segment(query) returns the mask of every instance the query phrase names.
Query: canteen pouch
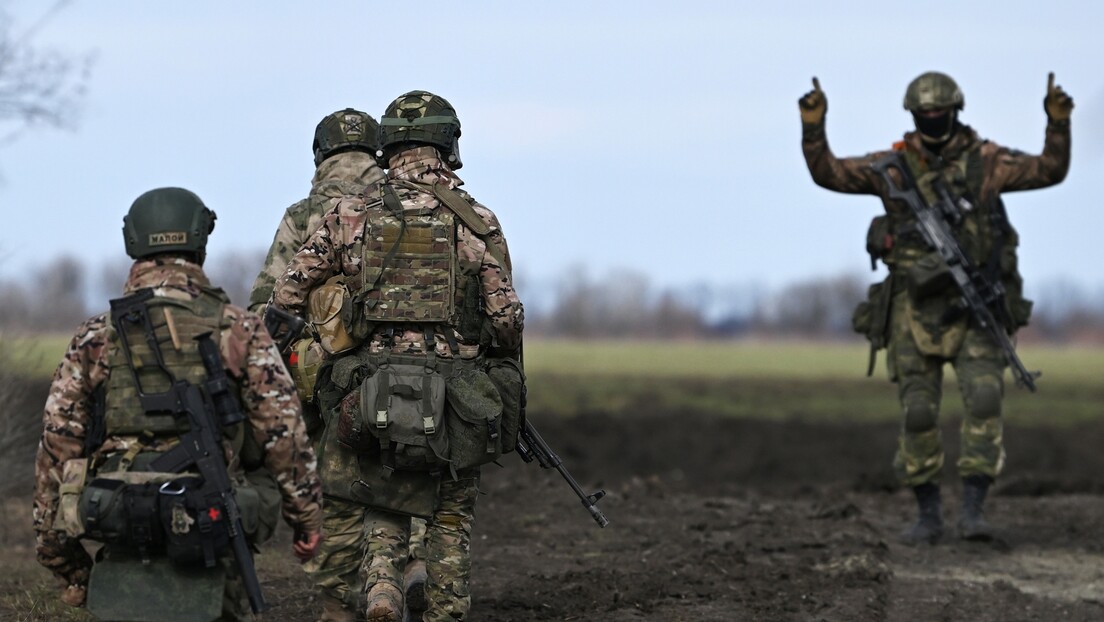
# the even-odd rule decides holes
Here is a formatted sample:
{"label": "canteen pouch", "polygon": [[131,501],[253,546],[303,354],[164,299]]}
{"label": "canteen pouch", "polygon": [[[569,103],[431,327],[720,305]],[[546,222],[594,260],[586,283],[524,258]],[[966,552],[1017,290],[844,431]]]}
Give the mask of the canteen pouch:
{"label": "canteen pouch", "polygon": [[351,304],[351,295],[342,275],[329,278],[323,285],[312,290],[308,297],[307,311],[309,320],[314,327],[319,342],[323,350],[330,354],[338,354],[353,349],[359,342],[350,334],[349,327]]}
{"label": "canteen pouch", "polygon": [[503,453],[502,424],[503,401],[495,384],[487,373],[478,367],[461,365],[446,379],[446,391],[448,407],[448,422],[449,458],[454,469],[462,469],[480,465],[496,460]]}

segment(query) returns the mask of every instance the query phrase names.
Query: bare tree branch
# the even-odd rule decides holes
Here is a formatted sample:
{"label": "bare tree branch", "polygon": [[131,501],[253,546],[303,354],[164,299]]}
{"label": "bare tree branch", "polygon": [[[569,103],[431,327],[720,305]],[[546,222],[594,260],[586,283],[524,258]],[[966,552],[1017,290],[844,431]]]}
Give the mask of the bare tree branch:
{"label": "bare tree branch", "polygon": [[0,129],[0,145],[13,142],[29,127],[43,125],[67,129],[75,129],[79,116],[80,103],[85,95],[93,61],[92,55],[72,56],[53,50],[36,48],[33,37],[60,11],[70,4],[72,0],[60,0],[52,5],[50,9],[29,28],[16,34],[12,20],[5,14],[0,13]]}

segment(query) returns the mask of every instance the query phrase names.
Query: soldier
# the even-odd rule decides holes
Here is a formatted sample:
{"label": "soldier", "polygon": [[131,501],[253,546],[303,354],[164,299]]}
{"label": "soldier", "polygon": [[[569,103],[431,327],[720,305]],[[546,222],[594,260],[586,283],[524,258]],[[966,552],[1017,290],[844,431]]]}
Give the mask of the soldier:
{"label": "soldier", "polygon": [[[214,228],[215,216],[194,193],[178,188],[159,188],[139,196],[125,217],[123,229],[127,254],[135,260],[125,286],[127,297],[112,302],[113,313],[95,316],[81,325],[56,371],[44,412],[44,428],[37,454],[34,518],[39,561],[65,583],[62,601],[77,607],[87,603],[94,616],[111,619],[162,621],[169,608],[181,619],[246,620],[243,580],[229,552],[218,542],[219,525],[233,516],[230,505],[194,505],[205,500],[194,495],[206,481],[164,468],[158,460],[180,445],[181,435],[195,429],[173,400],[171,408],[149,408],[150,398],[169,395],[175,385],[200,386],[222,418],[221,441],[226,466],[205,470],[190,462],[186,471],[228,473],[244,531],[257,544],[272,534],[281,502],[284,519],[297,532],[292,551],[302,562],[312,557],[321,540],[321,484],[292,381],[259,316],[231,304],[221,290],[211,286],[202,269],[208,235]],[[79,541],[80,535],[106,543],[94,563]],[[202,553],[187,561],[188,547]],[[134,312],[114,317],[124,306]],[[206,383],[221,376],[228,384]]]}
{"label": "soldier", "polygon": [[369,538],[363,611],[369,621],[398,621],[403,610],[402,577],[410,515],[429,517],[426,558],[428,573],[424,621],[463,620],[469,608],[470,542],[481,463],[494,458],[500,441],[516,436],[517,420],[505,421],[503,402],[483,371],[484,355],[517,350],[523,325],[523,310],[513,286],[507,245],[495,214],[460,190],[459,119],[446,99],[420,90],[400,96],[387,109],[381,123],[379,155],[389,164],[388,182],[379,191],[340,200],[292,260],[274,288],[270,312],[282,309],[300,316],[319,299],[339,313],[340,322],[323,328],[323,342],[344,344],[319,373],[318,395],[327,424],[320,451],[325,453],[321,468],[327,500],[341,498],[363,505],[363,533]]}
{"label": "soldier", "polygon": [[856,330],[867,333],[873,348],[888,345],[888,376],[896,383],[904,420],[894,463],[901,482],[913,489],[919,506],[919,520],[903,534],[907,542],[936,542],[943,532],[939,481],[944,459],[938,423],[944,363],[953,364],[967,410],[961,426],[961,456],[957,465],[963,484],[963,501],[957,527],[961,538],[990,540],[993,533],[983,514],[983,503],[989,488],[1004,466],[1001,411],[1004,371],[1008,364],[1003,349],[959,308],[957,286],[947,278],[946,266],[920,236],[913,213],[904,202],[888,199],[886,182],[870,165],[894,151],[900,155],[926,204],[933,204],[937,186],[944,186],[963,217],[954,234],[973,264],[1008,291],[1000,314],[1011,319],[1010,334],[1028,322],[1032,303],[1024,298],[1016,257],[1018,237],[1007,218],[1000,193],[1051,186],[1063,180],[1069,167],[1071,98],[1050,79],[1044,104],[1048,119],[1043,154],[1034,157],[985,140],[958,119],[965,101],[956,83],[944,73],[926,72],[910,82],[903,105],[912,115],[916,128],[892,149],[859,157],[837,159],[829,148],[825,132],[826,97],[814,77],[814,89],[798,100],[803,127],[803,151],[814,182],[823,187],[842,192],[880,196],[886,213],[875,219],[868,234],[868,250],[889,267],[887,282],[871,287],[871,299],[856,311]]}
{"label": "soldier", "polygon": [[[318,227],[323,217],[341,197],[373,192],[386,176],[375,160],[378,143],[378,123],[369,114],[350,108],[326,116],[317,125],[312,145],[316,169],[309,196],[287,208],[277,230],[263,266],[254,283],[250,297],[250,310],[262,314],[278,277],[285,271],[288,262]],[[335,501],[324,506],[328,535],[315,558],[305,566],[323,594],[323,621],[352,619],[354,610],[346,601],[358,599],[363,582],[356,577],[367,549],[360,528],[363,519],[361,506]],[[316,440],[321,435],[322,421],[313,399],[316,376],[325,354],[317,340],[309,336],[293,344],[289,368],[296,382],[311,437]],[[424,608],[423,592],[425,579],[424,546],[425,521],[414,517],[404,584],[411,606]]]}

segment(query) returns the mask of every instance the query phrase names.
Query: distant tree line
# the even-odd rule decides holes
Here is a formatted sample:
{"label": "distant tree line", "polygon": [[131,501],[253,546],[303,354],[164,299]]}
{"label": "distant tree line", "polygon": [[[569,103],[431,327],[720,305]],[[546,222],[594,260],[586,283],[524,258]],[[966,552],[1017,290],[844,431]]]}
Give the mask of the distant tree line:
{"label": "distant tree line", "polygon": [[[716,285],[702,282],[673,287],[655,286],[644,273],[618,269],[597,277],[580,265],[567,269],[556,282],[533,282],[519,274],[518,287],[526,304],[527,334],[558,338],[683,339],[759,337],[821,339],[856,339],[851,329],[851,314],[856,304],[865,297],[871,277],[852,274],[807,279],[775,289],[753,284]],[[93,269],[70,257],[60,257],[20,280],[0,279],[0,331],[69,332],[90,313],[107,309],[106,300],[120,295],[131,263],[123,257]],[[1069,281],[1054,281],[1041,284],[1028,293],[1037,299],[1031,325],[1021,332],[1021,340],[1104,343],[1104,290],[1094,295]],[[262,251],[243,251],[210,257],[206,267],[213,283],[225,289],[235,303],[247,305],[249,290],[265,256]]]}

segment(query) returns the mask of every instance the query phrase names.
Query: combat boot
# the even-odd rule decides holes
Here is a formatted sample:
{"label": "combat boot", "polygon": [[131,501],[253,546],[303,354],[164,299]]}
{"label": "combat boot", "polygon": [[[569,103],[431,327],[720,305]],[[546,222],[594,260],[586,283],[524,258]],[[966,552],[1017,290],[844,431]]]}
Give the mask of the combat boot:
{"label": "combat boot", "polygon": [[402,591],[395,585],[383,582],[377,582],[367,594],[365,612],[365,622],[402,622],[403,608],[403,598]]}
{"label": "combat boot", "polygon": [[902,540],[909,544],[935,544],[943,534],[943,523],[941,513],[941,499],[939,486],[934,483],[928,482],[912,488],[918,503],[918,519],[916,523],[902,534]]}
{"label": "combat boot", "polygon": [[963,478],[963,490],[962,509],[957,524],[958,534],[960,538],[973,541],[991,541],[994,536],[993,530],[985,518],[983,506],[988,490],[993,480],[985,475],[972,475]]}
{"label": "combat boot", "polygon": [[413,559],[408,562],[404,571],[405,603],[410,612],[416,619],[420,619],[421,613],[427,609],[428,604],[425,592],[425,587],[427,579],[427,574],[425,561],[420,559]]}

